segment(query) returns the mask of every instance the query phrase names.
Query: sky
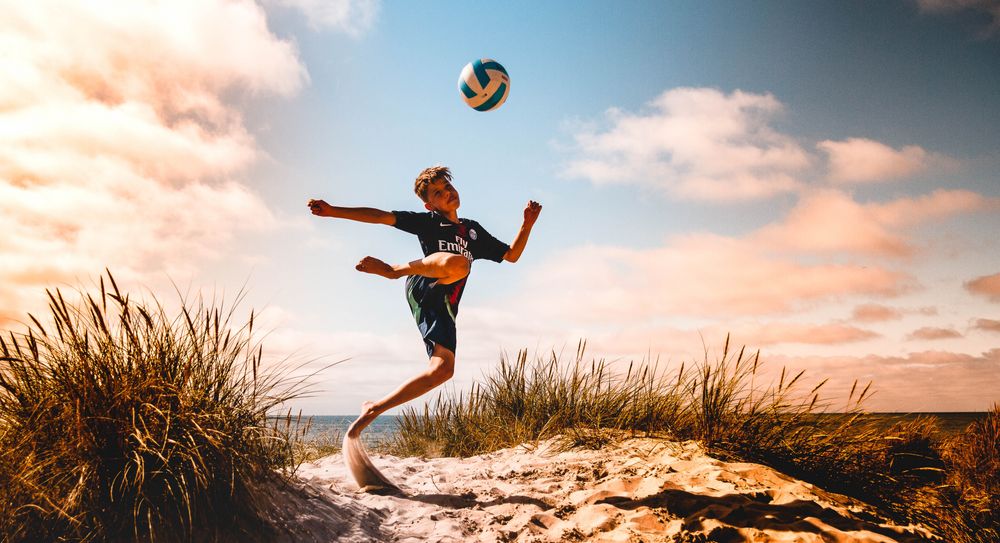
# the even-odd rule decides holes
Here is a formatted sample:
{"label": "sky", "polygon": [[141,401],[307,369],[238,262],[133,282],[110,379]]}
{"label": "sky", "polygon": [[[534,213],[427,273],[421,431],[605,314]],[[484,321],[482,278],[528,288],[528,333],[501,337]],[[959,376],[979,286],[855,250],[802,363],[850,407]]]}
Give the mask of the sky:
{"label": "sky", "polygon": [[[445,390],[462,391],[523,348],[533,357],[561,353],[568,362],[585,339],[588,359],[658,361],[666,370],[719,354],[726,339],[759,353],[766,374],[803,370],[810,385],[829,378],[822,391],[836,409],[856,379],[877,391],[865,406],[872,411],[984,411],[1000,400],[1000,88],[1000,3],[995,0],[907,0],[820,2],[511,2],[498,6],[452,2],[380,2],[376,0],[224,0],[89,2],[0,0],[0,329],[23,331],[28,313],[44,314],[46,289],[90,288],[107,268],[126,289],[170,303],[182,295],[240,301],[239,316],[254,310],[269,365],[295,363],[312,376],[313,393],[290,406],[310,414],[353,414],[363,400],[378,398],[427,366],[424,348],[406,304],[402,283],[356,272],[353,265],[368,254],[396,264],[422,256],[416,238],[394,228],[312,217],[307,200],[391,210],[423,210],[411,187],[422,168],[449,165],[462,198],[459,216],[476,219],[500,240],[512,241],[528,199],[545,206],[519,263],[475,262],[460,309],[456,374]],[[456,83],[463,65],[477,58],[497,59],[511,75],[511,94],[498,111],[478,112],[463,104]]]}

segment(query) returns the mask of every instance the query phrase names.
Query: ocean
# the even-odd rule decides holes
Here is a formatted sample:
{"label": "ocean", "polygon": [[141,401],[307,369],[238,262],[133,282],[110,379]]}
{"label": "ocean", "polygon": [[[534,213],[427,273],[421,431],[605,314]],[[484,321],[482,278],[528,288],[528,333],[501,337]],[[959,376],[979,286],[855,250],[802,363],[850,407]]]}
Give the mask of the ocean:
{"label": "ocean", "polygon": [[[867,416],[887,428],[897,422],[912,420],[921,416],[935,417],[943,437],[962,432],[969,424],[986,416],[986,412],[948,412],[946,413],[873,413]],[[309,433],[305,436],[309,440],[341,440],[351,422],[356,419],[358,415],[313,415]],[[398,431],[398,417],[393,415],[379,416],[361,435],[365,444],[374,445],[389,439]]]}
{"label": "ocean", "polygon": [[987,412],[928,412],[926,413],[872,413],[867,416],[877,423],[887,428],[898,422],[913,420],[919,417],[933,417],[937,419],[937,427],[943,437],[953,435],[964,431],[971,423],[986,418]]}
{"label": "ocean", "polygon": [[[351,423],[356,419],[358,415],[313,415],[309,431],[305,436],[307,440],[334,440],[339,444]],[[391,438],[398,431],[398,417],[393,415],[381,415],[361,433],[363,443],[370,445],[376,445]]]}

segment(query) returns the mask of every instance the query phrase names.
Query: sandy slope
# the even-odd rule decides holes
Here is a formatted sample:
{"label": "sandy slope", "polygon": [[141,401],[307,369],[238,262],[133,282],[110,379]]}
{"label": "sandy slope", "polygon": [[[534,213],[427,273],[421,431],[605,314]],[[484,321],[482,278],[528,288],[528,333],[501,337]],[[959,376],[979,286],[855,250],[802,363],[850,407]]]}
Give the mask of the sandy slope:
{"label": "sandy slope", "polygon": [[559,453],[551,440],[535,448],[519,447],[470,458],[401,458],[372,455],[375,464],[404,490],[404,495],[360,494],[338,454],[303,466],[298,474],[311,496],[288,505],[296,510],[294,539],[319,541],[480,542],[538,541],[693,542],[707,541],[854,542],[923,541],[914,530],[880,524],[864,512],[860,504],[756,464],[722,462],[706,455],[697,444],[634,438],[596,451],[577,450]]}

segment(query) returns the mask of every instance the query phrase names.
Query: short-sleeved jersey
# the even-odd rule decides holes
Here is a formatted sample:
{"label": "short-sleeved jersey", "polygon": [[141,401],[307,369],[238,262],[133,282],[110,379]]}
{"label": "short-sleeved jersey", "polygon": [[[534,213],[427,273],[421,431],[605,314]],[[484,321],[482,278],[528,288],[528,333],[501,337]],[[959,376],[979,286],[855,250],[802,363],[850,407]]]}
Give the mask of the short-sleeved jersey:
{"label": "short-sleeved jersey", "polygon": [[[417,236],[425,256],[440,252],[445,252],[463,255],[471,262],[478,259],[486,259],[501,263],[510,246],[494,237],[476,221],[469,219],[461,219],[456,224],[437,212],[423,212],[393,211],[395,218],[394,227]],[[466,282],[466,278],[455,283],[442,286],[447,290],[446,297],[455,312]]]}
{"label": "short-sleeved jersey", "polygon": [[487,231],[477,221],[461,218],[458,223],[453,223],[448,219],[436,212],[423,212],[393,211],[395,218],[395,228],[417,235],[425,256],[438,252],[446,252],[463,255],[471,261],[478,259],[486,259],[501,263],[510,246],[498,240]]}

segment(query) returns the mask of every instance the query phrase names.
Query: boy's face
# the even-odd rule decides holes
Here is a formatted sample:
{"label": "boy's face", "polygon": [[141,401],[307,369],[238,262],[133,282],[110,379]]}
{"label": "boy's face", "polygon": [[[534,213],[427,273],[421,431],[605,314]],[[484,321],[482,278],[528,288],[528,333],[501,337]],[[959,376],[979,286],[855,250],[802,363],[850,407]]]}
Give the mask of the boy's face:
{"label": "boy's face", "polygon": [[445,214],[455,211],[460,207],[460,200],[458,192],[449,181],[441,180],[435,180],[428,185],[427,194],[427,200],[425,203],[425,208],[431,211],[435,211]]}

